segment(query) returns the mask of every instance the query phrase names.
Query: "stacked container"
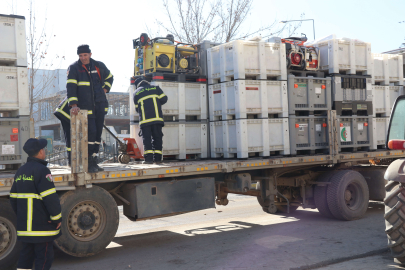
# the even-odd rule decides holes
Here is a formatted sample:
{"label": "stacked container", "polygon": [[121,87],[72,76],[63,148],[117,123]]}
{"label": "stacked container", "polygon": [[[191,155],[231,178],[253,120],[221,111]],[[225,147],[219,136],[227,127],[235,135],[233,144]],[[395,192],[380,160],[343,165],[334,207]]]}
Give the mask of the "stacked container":
{"label": "stacked container", "polygon": [[0,114],[0,170],[9,169],[13,169],[25,163],[27,156],[22,148],[24,143],[29,137],[30,118],[29,113],[29,91],[28,80],[27,59],[25,25],[25,18],[21,16],[7,15],[0,15]]}
{"label": "stacked container", "polygon": [[403,60],[402,55],[394,54],[372,54],[373,64],[372,82],[373,102],[373,122],[374,126],[373,135],[373,149],[386,148],[386,138],[390,114],[397,96],[404,94],[403,87]]}
{"label": "stacked container", "polygon": [[231,158],[246,158],[254,156],[286,155],[290,154],[288,116],[288,106],[285,46],[281,43],[281,39],[276,39],[271,42],[257,41],[235,41],[214,47],[207,51],[210,133],[210,141],[211,157],[216,158],[220,157]]}
{"label": "stacked container", "polygon": [[288,75],[288,89],[289,111],[290,140],[291,146],[291,154],[296,155],[304,154],[327,153],[329,146],[329,142],[327,118],[327,111],[331,109],[331,79],[318,77],[299,77],[292,75]]}

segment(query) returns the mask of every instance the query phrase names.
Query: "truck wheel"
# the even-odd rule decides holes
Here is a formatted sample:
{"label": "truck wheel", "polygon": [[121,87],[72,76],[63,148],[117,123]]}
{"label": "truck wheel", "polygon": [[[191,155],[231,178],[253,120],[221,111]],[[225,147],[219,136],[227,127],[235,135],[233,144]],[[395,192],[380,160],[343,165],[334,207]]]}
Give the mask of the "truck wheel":
{"label": "truck wheel", "polygon": [[10,202],[6,199],[0,199],[0,261],[1,269],[7,269],[16,266],[18,259],[21,247],[20,242],[17,242],[16,222],[17,222],[16,216],[14,212],[11,207]]}
{"label": "truck wheel", "polygon": [[[334,217],[330,211],[328,206],[327,197],[327,186],[316,186],[314,190],[314,198],[315,204],[320,214],[328,218],[334,218]],[[331,171],[323,174],[318,177],[317,181],[320,182],[328,182],[330,179],[336,172]]]}
{"label": "truck wheel", "polygon": [[113,239],[117,231],[119,222],[119,214],[117,205],[113,197],[107,191],[102,188],[94,185],[92,188],[83,188],[67,192],[60,197],[62,208],[62,236],[55,240],[56,245],[65,253],[76,257],[86,257],[94,255],[104,250]]}
{"label": "truck wheel", "polygon": [[396,263],[405,264],[405,233],[404,229],[405,219],[405,212],[403,208],[405,204],[405,189],[402,185],[397,182],[393,181],[389,181],[385,187],[386,193],[384,202],[385,206],[385,214],[384,216],[385,220],[386,232],[388,239],[388,245],[391,251],[391,255],[393,256]]}
{"label": "truck wheel", "polygon": [[344,170],[343,171],[339,171],[332,176],[330,180],[331,184],[327,187],[327,198],[329,209],[333,216],[338,219],[345,220],[353,220],[361,218],[365,213],[367,209],[369,200],[369,191],[364,177],[358,171]]}

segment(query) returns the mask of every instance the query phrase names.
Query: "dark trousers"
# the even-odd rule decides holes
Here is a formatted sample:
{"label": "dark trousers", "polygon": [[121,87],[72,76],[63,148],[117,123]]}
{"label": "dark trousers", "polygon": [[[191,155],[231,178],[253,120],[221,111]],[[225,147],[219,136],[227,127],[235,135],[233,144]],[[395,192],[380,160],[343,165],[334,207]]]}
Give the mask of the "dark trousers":
{"label": "dark trousers", "polygon": [[161,161],[162,159],[162,140],[163,136],[162,129],[163,126],[159,124],[152,124],[154,125],[150,125],[141,127],[143,141],[144,149],[144,157],[145,161]]}
{"label": "dark trousers", "polygon": [[32,269],[35,261],[35,270],[46,270],[50,269],[53,262],[54,258],[53,242],[37,243],[30,243],[22,242],[22,249],[20,253],[20,256],[18,261],[17,268],[26,269]]}
{"label": "dark trousers", "polygon": [[66,147],[68,158],[69,167],[71,164],[71,142],[70,125],[70,121],[61,121],[61,124],[63,129],[65,140]]}
{"label": "dark trousers", "polygon": [[105,111],[106,105],[104,102],[97,102],[95,107],[95,111],[93,111],[93,115],[90,115],[88,119],[88,154],[90,158],[93,154],[97,154],[99,152],[99,148],[101,143],[101,137],[104,124],[105,115],[107,112]]}

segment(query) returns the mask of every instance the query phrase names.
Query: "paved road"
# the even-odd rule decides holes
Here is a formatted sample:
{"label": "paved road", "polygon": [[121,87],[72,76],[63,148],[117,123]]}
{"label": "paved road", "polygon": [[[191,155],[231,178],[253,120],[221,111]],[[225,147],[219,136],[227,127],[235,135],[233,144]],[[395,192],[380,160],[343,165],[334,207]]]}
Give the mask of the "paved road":
{"label": "paved road", "polygon": [[102,270],[141,269],[256,269],[331,269],[335,270],[354,269],[380,270],[385,269],[402,269],[396,265],[386,251],[386,236],[384,230],[383,207],[381,203],[371,202],[366,215],[363,219],[349,222],[327,219],[321,216],[317,210],[305,210],[300,208],[291,215],[270,215],[263,212],[257,202],[256,198],[237,195],[231,195],[229,205],[182,215],[138,222],[132,222],[121,215],[119,230],[115,239],[103,253],[87,258],[75,258],[57,251],[53,269],[59,270],[76,269],[98,269]]}

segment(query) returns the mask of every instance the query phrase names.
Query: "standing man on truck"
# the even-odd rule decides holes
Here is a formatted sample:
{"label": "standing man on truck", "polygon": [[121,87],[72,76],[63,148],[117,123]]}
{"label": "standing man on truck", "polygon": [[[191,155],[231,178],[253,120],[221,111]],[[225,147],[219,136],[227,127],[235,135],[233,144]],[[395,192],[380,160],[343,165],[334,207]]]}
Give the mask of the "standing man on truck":
{"label": "standing man on truck", "polygon": [[23,149],[29,156],[26,164],[19,168],[14,178],[14,182],[10,191],[10,202],[13,209],[17,216],[17,239],[22,242],[22,248],[18,262],[17,269],[32,269],[35,260],[35,269],[50,269],[52,264],[54,255],[53,248],[53,241],[58,238],[61,234],[60,228],[62,219],[60,202],[55,188],[50,170],[46,167],[47,163],[45,160],[45,148],[47,144],[47,140],[30,138],[24,145]]}
{"label": "standing man on truck", "polygon": [[164,105],[168,99],[167,97],[159,86],[151,86],[148,81],[141,77],[135,80],[135,85],[136,89],[133,95],[133,99],[136,111],[138,112],[140,116],[139,123],[142,135],[144,147],[144,164],[162,163],[162,152],[162,139],[163,135],[162,130],[164,123],[161,105]]}
{"label": "standing man on truck", "polygon": [[68,69],[67,86],[67,96],[71,114],[77,115],[80,109],[88,110],[88,171],[92,173],[104,170],[97,165],[98,161],[97,157],[101,141],[101,136],[104,124],[104,119],[108,109],[108,102],[106,97],[106,93],[110,92],[113,81],[113,76],[103,62],[96,61],[91,58],[92,54],[89,45],[79,45],[76,52],[79,56],[79,60],[70,65]]}

